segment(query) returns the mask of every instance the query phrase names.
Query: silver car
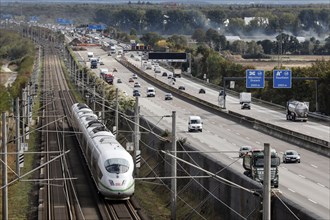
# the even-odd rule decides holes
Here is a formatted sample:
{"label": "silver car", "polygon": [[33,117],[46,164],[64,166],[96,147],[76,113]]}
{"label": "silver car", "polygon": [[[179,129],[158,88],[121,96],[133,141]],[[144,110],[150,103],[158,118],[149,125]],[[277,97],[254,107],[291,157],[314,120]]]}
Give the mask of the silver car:
{"label": "silver car", "polygon": [[295,162],[300,163],[301,159],[300,154],[294,150],[286,150],[283,155],[283,163],[284,163],[292,162],[297,163]]}
{"label": "silver car", "polygon": [[241,147],[240,148],[239,153],[239,157],[242,157],[253,149],[252,148],[251,146],[243,146]]}

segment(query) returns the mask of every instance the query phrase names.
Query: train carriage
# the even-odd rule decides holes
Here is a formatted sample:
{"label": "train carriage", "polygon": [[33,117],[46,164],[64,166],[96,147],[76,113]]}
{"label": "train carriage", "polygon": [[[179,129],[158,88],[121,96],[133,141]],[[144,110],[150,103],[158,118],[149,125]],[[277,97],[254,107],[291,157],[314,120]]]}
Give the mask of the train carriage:
{"label": "train carriage", "polygon": [[125,150],[115,138],[113,134],[97,119],[97,117],[89,107],[84,104],[77,103],[72,106],[72,123],[86,161],[95,183],[100,193],[107,199],[121,200],[130,198],[134,194],[135,186],[135,181],[133,177],[134,165],[132,156]]}

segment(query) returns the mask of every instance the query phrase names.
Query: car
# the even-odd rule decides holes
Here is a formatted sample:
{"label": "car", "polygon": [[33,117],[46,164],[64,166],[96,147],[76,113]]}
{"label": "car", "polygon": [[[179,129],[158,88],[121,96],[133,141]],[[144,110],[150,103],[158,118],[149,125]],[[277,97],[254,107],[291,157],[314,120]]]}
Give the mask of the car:
{"label": "car", "polygon": [[179,88],[177,89],[181,90],[185,90],[185,86],[179,86]]}
{"label": "car", "polygon": [[134,58],[134,54],[132,54],[131,53],[130,58]]}
{"label": "car", "polygon": [[136,56],[135,61],[139,61],[141,60],[137,57]]}
{"label": "car", "polygon": [[139,82],[135,82],[134,84],[134,88],[140,88],[141,86]]}
{"label": "car", "polygon": [[153,87],[148,87],[147,90],[146,94],[147,92],[147,97],[155,97],[156,91],[155,93],[155,88]]}
{"label": "car", "polygon": [[188,122],[188,132],[197,131],[198,131],[202,132],[203,128],[203,122],[200,116],[195,115],[191,115],[190,117],[189,115]]}
{"label": "car", "polygon": [[167,72],[163,72],[162,75],[163,77],[167,77]]}
{"label": "car", "polygon": [[165,100],[172,100],[173,99],[173,95],[170,93],[166,93],[165,96]]}
{"label": "car", "polygon": [[283,155],[283,163],[287,163],[290,162],[299,163],[301,162],[301,158],[299,153],[297,151],[293,150],[286,150]]}
{"label": "car", "polygon": [[136,90],[133,90],[133,95],[134,97],[139,96],[141,96],[140,91]]}
{"label": "car", "polygon": [[115,68],[113,68],[113,72],[117,72],[119,71]]}
{"label": "car", "polygon": [[133,78],[129,78],[129,82],[134,82],[134,79]]}
{"label": "car", "polygon": [[251,109],[251,107],[250,103],[242,103],[241,108],[242,109]]}
{"label": "car", "polygon": [[201,88],[199,91],[199,94],[205,94],[206,93],[205,89]]}
{"label": "car", "polygon": [[239,150],[239,157],[243,157],[244,155],[252,150],[252,147],[250,146],[241,146]]}
{"label": "car", "polygon": [[137,74],[133,74],[132,78],[135,79],[139,78],[138,77]]}
{"label": "car", "polygon": [[100,65],[104,65],[104,63],[101,59],[99,62]]}
{"label": "car", "polygon": [[122,81],[119,77],[117,80],[117,83],[122,83]]}
{"label": "car", "polygon": [[154,70],[155,73],[161,73],[161,71],[160,67],[155,67]]}

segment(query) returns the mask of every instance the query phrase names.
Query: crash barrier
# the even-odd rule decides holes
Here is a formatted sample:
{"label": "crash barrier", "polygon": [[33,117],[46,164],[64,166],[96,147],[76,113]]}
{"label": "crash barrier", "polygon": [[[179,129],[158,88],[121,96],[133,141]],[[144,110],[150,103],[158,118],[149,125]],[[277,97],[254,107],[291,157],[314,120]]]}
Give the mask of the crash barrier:
{"label": "crash barrier", "polygon": [[160,81],[146,73],[138,67],[133,65],[125,59],[118,59],[116,60],[134,73],[139,74],[140,77],[149,82],[153,84],[165,89],[169,92],[183,100],[192,103],[197,106],[206,109],[211,112],[225,118],[247,126],[256,130],[288,142],[299,146],[309,150],[326,156],[330,156],[330,147],[329,142],[321,139],[316,138],[293,131],[268,123],[252,118],[248,117],[232,111],[227,111],[222,109],[218,106],[214,104],[208,102],[186,93],[186,92],[177,89],[165,83]]}

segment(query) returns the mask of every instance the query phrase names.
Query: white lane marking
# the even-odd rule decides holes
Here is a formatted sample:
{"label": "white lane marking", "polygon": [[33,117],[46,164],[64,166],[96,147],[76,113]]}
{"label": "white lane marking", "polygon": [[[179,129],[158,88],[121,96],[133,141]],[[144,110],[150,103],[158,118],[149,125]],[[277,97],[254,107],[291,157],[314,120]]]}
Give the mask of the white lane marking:
{"label": "white lane marking", "polygon": [[244,137],[248,140],[250,140],[250,138],[248,137]]}
{"label": "white lane marking", "polygon": [[236,133],[239,137],[240,135],[241,134],[236,132]]}
{"label": "white lane marking", "polygon": [[227,128],[227,131],[231,131],[232,130]]}
{"label": "white lane marking", "polygon": [[317,202],[313,200],[308,198],[309,201],[315,204],[317,204]]}
{"label": "white lane marking", "polygon": [[288,168],[284,167],[282,167],[283,169],[288,170]]}
{"label": "white lane marking", "polygon": [[299,174],[300,177],[305,178],[307,177],[304,176]]}
{"label": "white lane marking", "polygon": [[294,193],[296,192],[292,189],[290,188],[289,188],[288,189],[288,190]]}
{"label": "white lane marking", "polygon": [[317,168],[319,167],[313,164],[311,164],[312,167]]}
{"label": "white lane marking", "polygon": [[260,144],[260,142],[258,141],[255,142],[258,144]]}
{"label": "white lane marking", "polygon": [[325,185],[321,184],[322,183],[317,183],[318,185],[325,188]]}

